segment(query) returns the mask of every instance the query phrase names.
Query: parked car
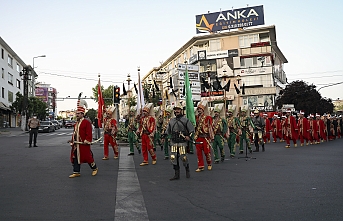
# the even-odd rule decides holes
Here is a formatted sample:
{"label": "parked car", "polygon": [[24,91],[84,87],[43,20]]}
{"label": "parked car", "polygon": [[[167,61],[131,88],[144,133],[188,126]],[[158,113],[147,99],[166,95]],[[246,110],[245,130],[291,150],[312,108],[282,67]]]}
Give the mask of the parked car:
{"label": "parked car", "polygon": [[53,132],[55,131],[55,127],[53,123],[50,121],[42,121],[41,120],[40,125],[38,129],[38,132]]}
{"label": "parked car", "polygon": [[74,120],[67,120],[69,121],[65,121],[65,128],[73,128],[76,123]]}
{"label": "parked car", "polygon": [[59,122],[56,120],[54,120],[50,121],[54,124],[55,128],[55,130],[57,130],[61,128]]}

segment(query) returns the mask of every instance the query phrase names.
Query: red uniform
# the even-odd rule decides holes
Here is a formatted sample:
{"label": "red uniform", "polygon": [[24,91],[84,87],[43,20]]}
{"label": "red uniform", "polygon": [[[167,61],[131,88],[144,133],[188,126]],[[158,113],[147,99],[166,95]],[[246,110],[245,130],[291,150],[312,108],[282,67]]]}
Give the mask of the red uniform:
{"label": "red uniform", "polygon": [[211,155],[211,148],[210,144],[214,137],[212,126],[212,118],[211,116],[207,116],[203,114],[202,116],[197,116],[196,119],[196,130],[194,139],[198,142],[199,142],[196,146],[198,162],[198,169],[202,169],[204,168],[204,164],[203,153],[204,152],[206,158],[207,164],[207,165],[211,166],[212,162]]}
{"label": "red uniform", "polygon": [[119,153],[118,149],[118,145],[115,138],[116,138],[117,130],[117,123],[115,119],[113,118],[105,118],[104,121],[104,158],[102,159],[107,159],[109,155],[109,145],[110,143],[114,152],[114,158],[118,158]]}
{"label": "red uniform", "polygon": [[298,130],[296,121],[294,117],[290,115],[285,119],[285,125],[284,123],[285,131],[285,135],[287,146],[285,147],[289,147],[290,145],[290,140],[293,140],[294,145],[296,146],[297,141],[298,137]]}
{"label": "red uniform", "polygon": [[142,139],[142,149],[143,159],[143,163],[148,164],[148,152],[149,152],[153,161],[156,161],[156,155],[153,149],[154,148],[153,144],[153,140],[155,132],[156,125],[155,118],[151,116],[146,116],[141,118],[138,131]]}
{"label": "red uniform", "polygon": [[301,145],[302,147],[304,143],[304,141],[305,139],[307,144],[309,140],[308,133],[308,120],[306,118],[302,117],[300,117],[298,121],[298,123],[299,137]]}
{"label": "red uniform", "polygon": [[323,140],[322,141],[326,140],[325,141],[327,140],[327,135],[326,137],[327,131],[327,129],[325,125],[323,120],[319,118],[317,118],[317,123],[318,129],[319,139]]}
{"label": "red uniform", "polygon": [[74,127],[74,131],[72,136],[72,147],[70,159],[73,164],[76,157],[78,165],[79,164],[86,163],[90,164],[94,163],[93,153],[92,152],[90,146],[90,144],[79,144],[73,143],[73,141],[84,143],[92,142],[92,128],[91,123],[87,120],[83,118],[78,122],[76,123]]}
{"label": "red uniform", "polygon": [[271,125],[270,121],[267,117],[263,118],[265,119],[265,132],[263,137],[264,143],[267,143],[267,141],[270,142],[270,137]]}
{"label": "red uniform", "polygon": [[278,137],[281,141],[282,139],[282,131],[280,119],[279,119],[276,117],[275,116],[271,124],[272,134],[273,138],[273,142],[276,142]]}
{"label": "red uniform", "polygon": [[311,118],[310,118],[308,122],[309,135],[309,139],[311,144],[315,144],[319,141],[318,136],[318,126],[316,120],[315,120]]}

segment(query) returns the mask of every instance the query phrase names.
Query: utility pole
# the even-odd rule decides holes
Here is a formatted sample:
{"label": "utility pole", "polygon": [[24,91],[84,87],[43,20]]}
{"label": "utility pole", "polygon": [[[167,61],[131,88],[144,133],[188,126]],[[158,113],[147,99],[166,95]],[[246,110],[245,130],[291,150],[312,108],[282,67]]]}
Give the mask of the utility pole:
{"label": "utility pole", "polygon": [[28,123],[28,87],[28,81],[30,76],[29,75],[29,66],[27,66],[23,68],[23,70],[21,74],[23,82],[24,87],[23,90],[24,95],[23,98],[23,103],[22,120],[22,128],[24,131],[28,131],[27,123]]}

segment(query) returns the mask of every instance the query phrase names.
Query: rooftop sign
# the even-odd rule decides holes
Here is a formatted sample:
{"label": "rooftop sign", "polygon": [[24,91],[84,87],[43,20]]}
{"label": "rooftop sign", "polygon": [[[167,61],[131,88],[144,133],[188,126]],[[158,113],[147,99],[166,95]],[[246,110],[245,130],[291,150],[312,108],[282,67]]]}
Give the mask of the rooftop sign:
{"label": "rooftop sign", "polygon": [[250,7],[230,10],[218,12],[199,15],[196,15],[196,34],[203,33],[211,33],[219,31],[226,30],[248,27],[260,25],[264,25],[264,18],[263,5],[259,5],[261,6]]}

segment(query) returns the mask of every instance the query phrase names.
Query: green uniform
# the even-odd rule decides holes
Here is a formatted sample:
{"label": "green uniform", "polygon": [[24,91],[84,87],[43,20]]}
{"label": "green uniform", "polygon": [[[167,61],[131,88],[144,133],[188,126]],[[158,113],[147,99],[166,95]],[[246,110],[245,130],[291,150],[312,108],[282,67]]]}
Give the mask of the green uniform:
{"label": "green uniform", "polygon": [[[164,153],[165,159],[169,159],[169,152],[170,142],[171,134],[165,134],[164,137],[164,144],[163,142]],[[171,116],[170,115],[166,115],[163,119],[163,122],[161,130],[163,134],[167,128],[169,122],[171,118]]]}
{"label": "green uniform", "polygon": [[137,129],[137,124],[136,120],[134,116],[130,116],[128,120],[128,139],[130,150],[130,154],[134,154],[134,144],[140,154],[140,148],[138,144],[138,138],[135,132]]}
{"label": "green uniform", "polygon": [[252,152],[252,148],[251,150],[249,135],[250,135],[249,129],[249,127],[250,125],[253,129],[254,127],[253,123],[250,117],[244,116],[240,116],[239,118],[240,128],[242,132],[242,133],[240,136],[240,153],[243,153],[243,140],[245,140],[246,145],[250,152]]}
{"label": "green uniform", "polygon": [[[225,119],[218,116],[219,117],[214,117],[213,124],[214,139],[212,143],[212,147],[214,154],[214,159],[215,163],[219,163],[220,160],[223,162],[225,158],[224,141],[224,134],[226,134],[227,130],[227,123]],[[220,159],[219,158],[218,149],[219,147],[220,155]]]}
{"label": "green uniform", "polygon": [[156,130],[154,136],[154,141],[153,141],[155,149],[157,146],[157,145],[161,146],[161,150],[163,149],[161,141],[162,125],[162,123],[163,119],[159,117],[156,122]]}
{"label": "green uniform", "polygon": [[229,136],[227,138],[228,145],[230,152],[230,156],[233,157],[235,156],[235,149],[236,137],[238,134],[238,129],[240,124],[239,123],[239,119],[233,116],[229,117],[228,115],[227,120],[227,124],[229,132]]}

